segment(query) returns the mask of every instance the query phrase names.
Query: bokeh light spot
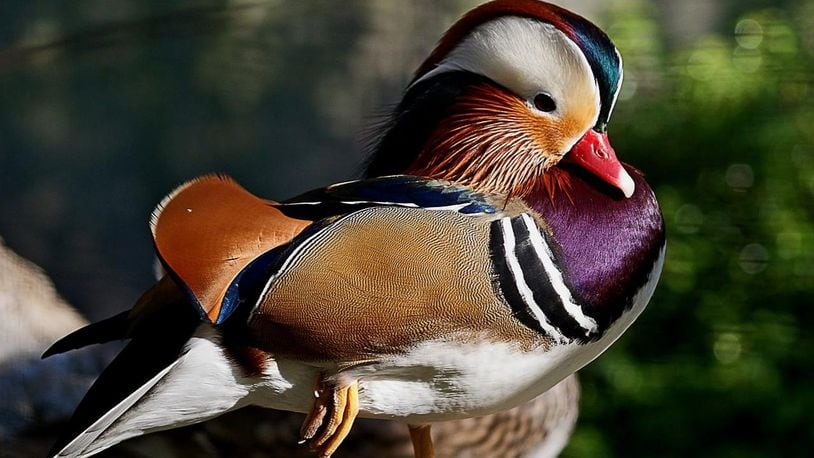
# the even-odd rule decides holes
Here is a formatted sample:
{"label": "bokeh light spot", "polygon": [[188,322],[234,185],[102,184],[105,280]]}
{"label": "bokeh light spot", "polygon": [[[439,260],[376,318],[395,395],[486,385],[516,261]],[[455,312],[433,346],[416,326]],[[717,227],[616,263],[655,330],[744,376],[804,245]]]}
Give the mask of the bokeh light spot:
{"label": "bokeh light spot", "polygon": [[751,19],[743,19],[736,24],[735,31],[735,38],[739,46],[744,49],[757,49],[763,41],[764,33],[761,24],[755,20]]}
{"label": "bokeh light spot", "polygon": [[754,243],[745,246],[741,251],[739,258],[739,265],[743,271],[749,274],[756,274],[761,272],[766,269],[769,259],[769,254],[766,248],[762,244]]}
{"label": "bokeh light spot", "polygon": [[733,332],[723,332],[718,335],[713,345],[713,353],[718,361],[724,364],[731,364],[737,361],[740,357],[742,353],[742,345],[740,335]]}
{"label": "bokeh light spot", "polygon": [[752,167],[747,164],[731,164],[728,168],[725,175],[726,184],[735,190],[743,192],[754,185],[754,173]]}

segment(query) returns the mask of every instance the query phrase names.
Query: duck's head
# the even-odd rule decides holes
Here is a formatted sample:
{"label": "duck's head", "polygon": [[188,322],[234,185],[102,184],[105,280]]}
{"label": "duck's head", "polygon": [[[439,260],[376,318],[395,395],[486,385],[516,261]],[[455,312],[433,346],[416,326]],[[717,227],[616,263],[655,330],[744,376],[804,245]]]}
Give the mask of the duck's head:
{"label": "duck's head", "polygon": [[608,139],[607,126],[622,83],[622,63],[619,53],[605,33],[584,18],[554,5],[534,0],[496,0],[472,10],[449,29],[432,53],[418,69],[377,148],[368,171],[370,175],[405,173],[431,176],[461,182],[485,190],[522,195],[530,193],[547,177],[556,175],[554,168],[559,164],[567,162],[584,169],[630,197],[635,187],[633,180],[617,159]]}

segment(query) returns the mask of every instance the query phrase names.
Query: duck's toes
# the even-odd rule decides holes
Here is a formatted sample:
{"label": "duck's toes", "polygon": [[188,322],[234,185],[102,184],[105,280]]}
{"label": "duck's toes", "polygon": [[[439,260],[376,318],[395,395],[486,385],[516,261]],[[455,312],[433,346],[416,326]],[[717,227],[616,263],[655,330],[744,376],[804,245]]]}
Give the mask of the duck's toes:
{"label": "duck's toes", "polygon": [[321,385],[321,376],[317,383],[317,386],[314,391],[315,399],[312,409],[308,414],[300,430],[300,439],[299,443],[302,444],[313,439],[323,422],[329,407],[328,402],[331,397],[327,396]]}
{"label": "duck's toes", "polygon": [[350,386],[342,387],[324,382],[321,378],[315,391],[316,398],[312,410],[307,417],[301,429],[301,443],[310,442],[310,446],[315,449],[320,457],[330,457],[340,445],[350,431],[359,410],[358,397],[358,382],[353,382]]}

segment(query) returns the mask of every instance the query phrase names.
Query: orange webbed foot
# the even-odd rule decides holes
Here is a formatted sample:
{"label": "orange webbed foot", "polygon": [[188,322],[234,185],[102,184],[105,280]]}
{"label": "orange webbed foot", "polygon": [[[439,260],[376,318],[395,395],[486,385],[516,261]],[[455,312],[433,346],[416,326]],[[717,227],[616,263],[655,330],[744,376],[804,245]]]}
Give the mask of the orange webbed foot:
{"label": "orange webbed foot", "polygon": [[359,410],[358,395],[358,383],[354,382],[346,387],[340,387],[330,383],[326,383],[320,378],[315,394],[316,398],[314,404],[301,429],[301,443],[309,442],[310,447],[317,451],[319,457],[324,458],[330,457],[337,449],[350,431],[357,415]]}

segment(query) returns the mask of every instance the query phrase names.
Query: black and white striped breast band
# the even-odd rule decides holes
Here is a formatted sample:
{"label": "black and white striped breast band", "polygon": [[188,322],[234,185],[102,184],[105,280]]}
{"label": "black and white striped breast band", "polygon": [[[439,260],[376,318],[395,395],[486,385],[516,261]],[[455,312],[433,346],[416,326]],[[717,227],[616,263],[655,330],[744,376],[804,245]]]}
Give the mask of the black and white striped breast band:
{"label": "black and white striped breast band", "polygon": [[548,242],[530,215],[524,214],[513,218],[505,217],[492,223],[490,244],[492,260],[497,274],[495,281],[516,318],[532,329],[550,336],[559,343],[566,343],[575,340],[589,340],[598,333],[598,326],[595,320],[584,313],[581,306],[575,302],[560,270],[555,263],[555,257]]}

